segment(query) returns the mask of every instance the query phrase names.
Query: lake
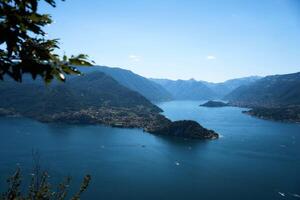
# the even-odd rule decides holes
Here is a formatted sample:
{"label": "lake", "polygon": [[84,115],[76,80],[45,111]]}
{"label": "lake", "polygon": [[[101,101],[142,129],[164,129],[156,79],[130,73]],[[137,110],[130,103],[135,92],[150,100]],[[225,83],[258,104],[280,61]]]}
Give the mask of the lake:
{"label": "lake", "polygon": [[245,109],[232,107],[213,108],[199,107],[200,101],[173,101],[159,104],[167,117],[173,120],[186,119],[196,120],[205,127],[216,131],[221,135],[220,139],[209,141],[186,140],[179,138],[162,137],[149,134],[137,129],[125,129],[86,125],[44,124],[27,118],[0,118],[0,186],[2,192],[5,188],[5,180],[19,166],[22,170],[24,178],[28,178],[32,167],[32,150],[38,150],[41,157],[41,166],[51,174],[50,180],[55,184],[69,174],[72,178],[72,188],[79,188],[80,181],[85,174],[92,174],[92,180],[87,192],[83,195],[81,199],[180,199],[247,200],[259,199],[263,200],[286,199],[300,199],[300,124],[281,123],[258,119],[241,113]]}

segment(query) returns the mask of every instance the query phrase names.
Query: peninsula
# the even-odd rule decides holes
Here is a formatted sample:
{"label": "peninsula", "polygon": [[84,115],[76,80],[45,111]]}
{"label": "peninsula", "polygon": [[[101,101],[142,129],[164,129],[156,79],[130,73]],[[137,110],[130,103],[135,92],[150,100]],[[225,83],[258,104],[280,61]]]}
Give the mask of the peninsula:
{"label": "peninsula", "polygon": [[200,106],[207,107],[223,107],[230,106],[228,104],[221,101],[217,101],[209,100],[211,101],[207,101],[206,103],[200,105]]}
{"label": "peninsula", "polygon": [[65,83],[54,83],[46,87],[44,84],[32,81],[25,81],[21,84],[17,84],[11,81],[7,81],[1,82],[0,89],[0,116],[22,116],[31,118],[39,121],[48,123],[53,122],[79,124],[102,124],[114,127],[135,128],[140,128],[149,133],[173,136],[196,139],[213,139],[218,138],[218,134],[213,131],[204,128],[196,122],[192,121],[177,121],[173,122],[161,114],[162,110],[137,92],[131,90],[126,87],[121,85],[111,77],[101,72],[93,72],[85,75],[73,78]]}

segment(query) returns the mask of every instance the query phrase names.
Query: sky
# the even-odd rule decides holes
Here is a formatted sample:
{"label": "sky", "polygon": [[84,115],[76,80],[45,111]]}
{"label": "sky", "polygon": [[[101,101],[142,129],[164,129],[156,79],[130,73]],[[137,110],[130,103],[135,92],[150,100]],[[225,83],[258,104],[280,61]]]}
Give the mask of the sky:
{"label": "sky", "polygon": [[219,82],[234,78],[256,75],[262,76],[274,74],[282,74],[300,71],[300,0],[295,0],[68,0],[57,3],[56,9],[42,3],[40,11],[51,14],[55,22],[46,28],[49,38],[59,38],[61,48],[57,53],[68,55],[82,53],[88,54],[98,65],[124,68],[146,77],[177,79],[191,79]]}

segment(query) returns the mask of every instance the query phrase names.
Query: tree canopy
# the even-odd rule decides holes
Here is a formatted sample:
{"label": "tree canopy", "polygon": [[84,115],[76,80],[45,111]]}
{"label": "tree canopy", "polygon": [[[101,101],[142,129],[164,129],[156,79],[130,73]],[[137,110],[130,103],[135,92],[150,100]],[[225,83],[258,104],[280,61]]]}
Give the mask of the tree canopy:
{"label": "tree canopy", "polygon": [[91,176],[87,175],[84,177],[79,189],[76,193],[69,198],[69,192],[71,180],[71,177],[67,177],[59,184],[55,188],[50,182],[50,177],[47,172],[42,170],[40,163],[40,157],[38,151],[32,151],[33,161],[33,168],[30,174],[30,180],[27,188],[22,187],[23,176],[19,167],[14,174],[7,179],[7,183],[8,185],[7,189],[4,193],[0,194],[0,200],[63,200],[67,199],[74,200],[80,200],[81,195],[86,191],[89,185],[91,180]]}
{"label": "tree canopy", "polygon": [[46,83],[51,82],[54,78],[65,82],[65,74],[81,74],[74,66],[91,66],[94,62],[89,60],[87,55],[83,54],[75,56],[68,57],[65,55],[61,57],[55,53],[55,50],[59,49],[58,39],[47,39],[43,27],[52,23],[51,15],[38,13],[38,5],[43,1],[52,7],[56,6],[55,0],[0,0],[0,79],[3,80],[6,75],[10,76],[16,81],[21,82],[23,74],[27,73],[31,75],[34,80],[37,76],[41,76]]}

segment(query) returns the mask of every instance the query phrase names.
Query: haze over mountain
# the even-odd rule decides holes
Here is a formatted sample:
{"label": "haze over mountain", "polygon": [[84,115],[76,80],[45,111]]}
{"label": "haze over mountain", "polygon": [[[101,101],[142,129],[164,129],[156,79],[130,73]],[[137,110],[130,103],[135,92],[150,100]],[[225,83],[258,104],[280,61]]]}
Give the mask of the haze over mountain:
{"label": "haze over mountain", "polygon": [[267,119],[284,121],[295,122],[300,122],[300,73],[294,73],[292,74],[278,75],[268,76],[251,84],[246,86],[242,86],[238,88],[225,97],[230,103],[232,105],[244,107],[249,107],[252,109],[244,112],[257,117]]}
{"label": "haze over mountain", "polygon": [[216,99],[214,98],[220,99],[235,89],[243,85],[247,85],[252,83],[261,78],[257,76],[252,76],[250,77],[240,78],[234,79],[219,83],[214,83],[203,81],[197,81],[193,79],[187,80],[177,80],[177,81],[165,79],[150,79],[164,87],[168,92],[172,94],[175,99],[184,100],[199,100]]}
{"label": "haze over mountain", "polygon": [[234,79],[221,83],[213,83],[202,81],[197,81],[193,79],[187,80],[179,80],[175,81],[167,79],[148,79],[135,73],[131,71],[120,68],[115,68],[104,66],[95,66],[93,67],[79,67],[79,70],[87,74],[92,72],[99,71],[104,73],[115,79],[119,83],[124,86],[130,89],[138,92],[149,100],[154,102],[167,101],[174,99],[181,100],[193,100],[220,99],[222,98],[236,88],[242,85],[246,85],[251,83],[261,78],[256,76]]}
{"label": "haze over mountain", "polygon": [[149,80],[146,78],[132,72],[133,71],[123,69],[121,68],[114,68],[103,66],[96,66],[92,67],[79,67],[79,68],[82,72],[89,73],[95,71],[100,71],[112,77],[113,78],[122,85],[134,91],[138,92],[149,100],[152,101],[156,102],[161,101],[167,101],[172,99],[171,94],[165,90],[162,86],[154,82]]}
{"label": "haze over mountain", "polygon": [[236,104],[243,106],[258,107],[275,107],[279,106],[300,105],[300,72],[298,73],[289,74],[281,75],[276,75],[268,76],[257,81],[251,84],[242,86],[236,89],[226,96],[225,99],[229,100],[231,103]]}
{"label": "haze over mountain", "polygon": [[197,81],[193,79],[187,80],[179,80],[175,81],[166,79],[150,79],[164,87],[172,96],[174,99],[181,100],[202,100],[214,98],[216,97],[216,94],[207,86],[201,82]]}
{"label": "haze over mountain", "polygon": [[262,77],[256,76],[248,76],[250,77],[245,77],[241,78],[231,79],[224,82],[219,83],[215,83],[203,81],[202,82],[206,85],[212,90],[213,90],[216,95],[220,98],[224,98],[223,97],[231,92],[235,89],[243,85],[248,85],[260,79]]}

